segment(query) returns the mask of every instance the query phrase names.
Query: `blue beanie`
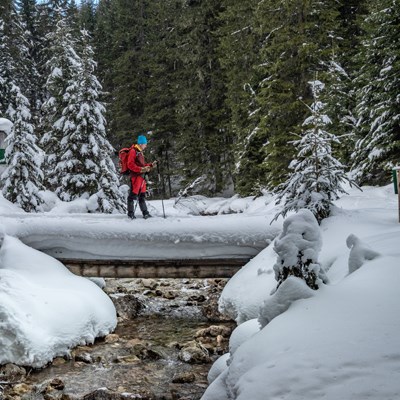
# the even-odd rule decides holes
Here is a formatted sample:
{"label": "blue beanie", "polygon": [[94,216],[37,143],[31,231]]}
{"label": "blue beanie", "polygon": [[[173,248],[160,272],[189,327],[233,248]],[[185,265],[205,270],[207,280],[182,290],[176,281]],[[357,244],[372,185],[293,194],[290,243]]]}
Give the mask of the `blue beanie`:
{"label": "blue beanie", "polygon": [[141,145],[143,144],[147,144],[147,138],[143,135],[139,135],[137,139],[137,144]]}

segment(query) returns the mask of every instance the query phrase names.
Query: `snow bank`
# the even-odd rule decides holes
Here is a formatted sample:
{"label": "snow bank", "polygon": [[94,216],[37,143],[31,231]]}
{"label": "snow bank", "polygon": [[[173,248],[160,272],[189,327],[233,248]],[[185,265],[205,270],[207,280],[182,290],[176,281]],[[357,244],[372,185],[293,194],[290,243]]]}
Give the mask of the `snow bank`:
{"label": "snow bank", "polygon": [[[227,283],[220,299],[220,309],[242,324],[237,328],[238,340],[224,369],[217,365],[213,380],[201,400],[262,400],[269,399],[292,400],[342,399],[363,400],[400,399],[400,297],[398,288],[400,284],[400,225],[398,221],[397,200],[391,185],[383,188],[364,188],[362,193],[352,190],[336,202],[335,213],[321,223],[322,245],[319,261],[327,273],[328,283],[313,291],[297,278],[288,278],[271,297],[270,293],[277,285],[272,268],[277,257],[271,246],[254,258]],[[264,326],[260,331],[247,329],[258,316]],[[240,329],[243,325],[245,334],[243,341]],[[230,339],[235,343],[235,330]]]}
{"label": "snow bank", "polygon": [[400,304],[399,299],[400,271],[397,258],[385,257],[382,263],[376,260],[370,262],[335,286],[324,286],[315,297],[297,302],[284,314],[276,318],[262,330],[240,346],[233,356],[226,376],[226,385],[230,398],[240,400],[289,399],[304,400],[323,399],[331,400],[342,399],[363,400],[367,398],[376,400],[400,398],[399,374],[400,360],[400,337],[398,333],[400,328]]}
{"label": "snow bank", "polygon": [[0,364],[11,363],[40,368],[57,356],[68,354],[69,349],[79,344],[92,343],[97,336],[105,336],[116,327],[116,311],[110,299],[96,284],[87,279],[76,276],[69,272],[61,263],[47,255],[28,247],[15,238],[5,235],[0,250]]}

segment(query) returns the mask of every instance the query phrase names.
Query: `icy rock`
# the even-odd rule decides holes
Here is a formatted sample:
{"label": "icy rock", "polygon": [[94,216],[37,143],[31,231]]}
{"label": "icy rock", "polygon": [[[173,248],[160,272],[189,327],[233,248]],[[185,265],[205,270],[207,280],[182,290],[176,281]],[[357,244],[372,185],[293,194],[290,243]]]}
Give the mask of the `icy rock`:
{"label": "icy rock", "polygon": [[208,352],[206,348],[200,344],[194,341],[191,341],[184,345],[184,347],[179,351],[178,358],[182,361],[191,364],[196,364],[209,363],[211,360]]}
{"label": "icy rock", "polygon": [[172,380],[173,383],[190,383],[195,381],[196,377],[194,373],[188,372],[183,372],[185,373],[181,373],[174,376]]}
{"label": "icy rock", "polygon": [[127,295],[109,296],[113,302],[117,312],[117,315],[123,319],[132,319],[136,318],[138,314],[143,307],[143,305],[134,295],[130,294],[125,294]]}
{"label": "icy rock", "polygon": [[15,382],[19,381],[25,377],[26,375],[26,370],[22,367],[18,366],[14,364],[8,363],[8,364],[1,366],[0,367],[0,379],[1,381],[10,382]]}

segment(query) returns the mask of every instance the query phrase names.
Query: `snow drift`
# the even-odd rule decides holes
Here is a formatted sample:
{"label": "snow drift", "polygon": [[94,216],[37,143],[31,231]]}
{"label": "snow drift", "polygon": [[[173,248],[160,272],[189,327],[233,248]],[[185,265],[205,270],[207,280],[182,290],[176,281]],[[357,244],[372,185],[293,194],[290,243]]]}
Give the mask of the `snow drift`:
{"label": "snow drift", "polygon": [[94,283],[87,279],[73,275],[61,263],[49,256],[26,246],[17,239],[6,235],[1,237],[0,260],[0,364],[11,363],[28,366],[41,367],[56,357],[68,354],[69,349],[79,344],[92,343],[97,336],[105,336],[116,327],[116,312],[113,304],[106,294]]}

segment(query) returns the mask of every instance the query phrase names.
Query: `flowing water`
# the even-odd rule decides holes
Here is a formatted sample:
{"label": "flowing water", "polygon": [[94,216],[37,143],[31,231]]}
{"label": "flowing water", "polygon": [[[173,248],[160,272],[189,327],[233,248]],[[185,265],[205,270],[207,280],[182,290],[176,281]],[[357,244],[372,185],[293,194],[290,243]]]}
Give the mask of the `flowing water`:
{"label": "flowing water", "polygon": [[[107,337],[97,340],[92,346],[81,346],[73,350],[70,359],[57,358],[50,366],[38,371],[31,371],[25,383],[34,387],[30,396],[24,395],[22,399],[92,399],[115,399],[132,398],[158,400],[191,399],[200,399],[208,385],[207,374],[213,362],[218,356],[227,351],[228,338],[217,335],[208,337],[207,341],[200,342],[200,347],[208,356],[207,360],[186,362],[179,355],[182,347],[189,343],[199,343],[198,332],[212,326],[214,330],[223,329],[229,332],[233,329],[234,324],[230,321],[211,322],[202,316],[199,305],[207,303],[209,288],[214,292],[221,290],[221,283],[214,285],[202,281],[188,280],[184,282],[164,283],[169,299],[164,298],[159,284],[156,288],[144,290],[131,280],[122,287],[119,282],[113,282],[111,297],[121,295],[136,293],[144,306],[135,318],[120,320],[115,332]],[[61,387],[57,390],[49,389],[49,381],[57,379],[61,380]],[[107,396],[100,392],[92,393],[101,388],[107,388]],[[34,391],[38,397],[32,397]]]}

